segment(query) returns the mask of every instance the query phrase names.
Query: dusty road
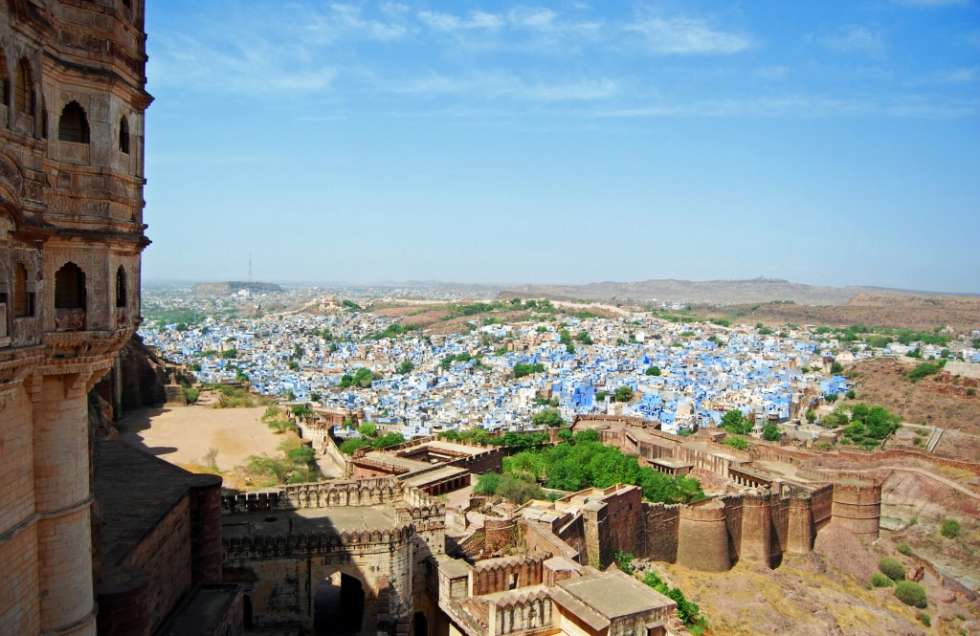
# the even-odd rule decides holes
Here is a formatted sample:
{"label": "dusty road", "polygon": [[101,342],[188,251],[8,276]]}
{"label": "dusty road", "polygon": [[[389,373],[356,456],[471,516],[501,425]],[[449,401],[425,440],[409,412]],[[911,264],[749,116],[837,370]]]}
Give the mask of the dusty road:
{"label": "dusty road", "polygon": [[139,410],[125,415],[118,425],[123,440],[173,463],[207,465],[207,457],[212,448],[217,450],[216,463],[220,471],[227,471],[243,464],[250,455],[266,454],[275,455],[283,436],[274,434],[260,419],[265,407],[249,408],[215,409],[208,406],[194,405]]}

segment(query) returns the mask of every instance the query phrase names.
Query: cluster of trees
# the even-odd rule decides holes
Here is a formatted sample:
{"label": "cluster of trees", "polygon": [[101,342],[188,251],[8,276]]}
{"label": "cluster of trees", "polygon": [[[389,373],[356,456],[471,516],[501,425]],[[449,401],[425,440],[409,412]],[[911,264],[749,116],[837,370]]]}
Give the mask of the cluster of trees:
{"label": "cluster of trees", "polygon": [[740,410],[735,409],[727,411],[723,416],[719,426],[728,432],[737,435],[747,435],[752,432],[754,425],[753,421],[748,419]]}
{"label": "cluster of trees", "polygon": [[651,376],[658,377],[662,375],[662,371],[659,367],[654,365],[649,367],[645,370],[645,375]]}
{"label": "cluster of trees", "polygon": [[342,388],[369,388],[375,377],[373,372],[369,369],[362,367],[355,370],[353,374],[344,374],[341,378],[339,386]]}
{"label": "cluster of trees", "polygon": [[779,426],[772,422],[767,422],[763,428],[762,433],[762,437],[767,441],[779,441],[782,436]]}
{"label": "cluster of trees", "polygon": [[570,332],[565,329],[559,330],[559,335],[560,343],[565,345],[566,351],[569,353],[574,353],[575,350],[572,338]]}
{"label": "cluster of trees", "polygon": [[593,341],[591,337],[587,331],[582,330],[574,337],[578,342],[584,345],[592,345]]}
{"label": "cluster of trees", "polygon": [[628,386],[619,386],[613,393],[612,401],[619,402],[628,402],[632,400],[634,396],[634,392],[632,388]]}
{"label": "cluster of trees", "polygon": [[397,373],[403,375],[410,373],[415,367],[411,361],[406,359],[399,365],[397,369]]}
{"label": "cluster of trees", "polygon": [[478,476],[477,483],[474,488],[474,494],[490,496],[494,495],[502,497],[516,504],[522,504],[531,499],[543,499],[545,495],[543,489],[537,484],[514,478],[510,475],[495,473],[486,473]]}
{"label": "cluster of trees", "polygon": [[383,330],[372,334],[368,337],[372,339],[396,338],[418,329],[419,327],[415,325],[404,325],[400,323],[391,323]]}
{"label": "cluster of trees", "polygon": [[455,355],[451,354],[445,357],[440,362],[441,369],[448,370],[454,362],[469,362],[473,357],[467,352],[463,352]]}
{"label": "cluster of trees", "polygon": [[892,342],[898,342],[907,346],[915,342],[938,346],[946,346],[950,339],[949,335],[943,333],[941,328],[931,331],[921,331],[904,328],[891,328],[856,324],[845,328],[817,327],[814,332],[818,335],[825,335],[832,336],[842,342],[862,342],[874,348],[883,348]]}
{"label": "cluster of trees", "polygon": [[357,450],[361,448],[369,448],[378,450],[401,444],[405,441],[404,437],[401,433],[393,432],[379,435],[379,430],[376,424],[368,422],[360,425],[357,430],[361,434],[362,438],[353,438],[345,440],[339,447],[340,451],[347,455],[351,455]]}
{"label": "cluster of trees", "polygon": [[861,403],[839,407],[821,420],[821,425],[830,428],[836,428],[844,426],[843,437],[851,443],[870,449],[878,446],[898,429],[901,423],[901,418],[897,415],[880,406],[871,406]]}
{"label": "cluster of trees", "polygon": [[561,490],[574,491],[591,486],[603,488],[619,483],[638,485],[642,489],[644,497],[654,502],[685,503],[702,499],[704,495],[697,480],[685,477],[673,478],[646,467],[641,467],[635,457],[625,455],[615,447],[602,445],[595,431],[590,430],[572,434],[562,430],[563,443],[533,451],[522,451],[504,460],[504,472],[518,479],[534,483],[544,483],[547,487]]}
{"label": "cluster of trees", "polygon": [[945,360],[934,362],[924,362],[920,363],[906,374],[906,377],[913,382],[915,382],[930,375],[938,374],[945,367]]}
{"label": "cluster of trees", "polygon": [[150,323],[156,323],[160,325],[164,325],[175,324],[178,331],[186,331],[191,326],[204,321],[206,316],[200,312],[192,309],[178,308],[164,308],[154,304],[148,304],[143,306],[142,312],[145,320]]}
{"label": "cluster of trees", "polygon": [[362,307],[352,301],[348,299],[344,299],[341,304],[342,308],[355,312],[362,311]]}
{"label": "cluster of trees", "polygon": [[512,370],[514,379],[518,379],[532,374],[545,372],[545,366],[541,363],[535,363],[531,364],[523,363],[516,363]]}
{"label": "cluster of trees", "polygon": [[532,417],[532,423],[536,426],[544,426],[556,428],[561,426],[565,423],[559,412],[556,408],[549,407],[536,412]]}

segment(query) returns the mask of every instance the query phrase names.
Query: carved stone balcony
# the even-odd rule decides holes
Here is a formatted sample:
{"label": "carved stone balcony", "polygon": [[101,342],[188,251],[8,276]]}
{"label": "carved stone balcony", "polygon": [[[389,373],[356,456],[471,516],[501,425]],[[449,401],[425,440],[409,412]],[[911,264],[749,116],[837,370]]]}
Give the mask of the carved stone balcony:
{"label": "carved stone balcony", "polygon": [[90,144],[65,141],[60,140],[57,142],[59,151],[57,157],[61,161],[84,165],[90,164]]}
{"label": "carved stone balcony", "polygon": [[75,358],[82,356],[95,356],[117,352],[131,336],[132,331],[129,327],[110,331],[83,331],[49,332],[44,335],[44,343],[47,347],[47,353],[49,357],[58,359]]}
{"label": "carved stone balcony", "polygon": [[86,310],[78,308],[67,309],[59,308],[55,310],[55,328],[58,332],[81,331],[85,330],[86,316]]}

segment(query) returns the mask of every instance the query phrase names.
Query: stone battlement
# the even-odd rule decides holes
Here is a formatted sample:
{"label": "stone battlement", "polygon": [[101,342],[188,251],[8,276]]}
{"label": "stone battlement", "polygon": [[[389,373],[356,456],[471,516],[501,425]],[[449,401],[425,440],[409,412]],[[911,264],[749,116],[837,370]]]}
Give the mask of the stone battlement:
{"label": "stone battlement", "polygon": [[226,559],[266,559],[294,557],[298,555],[319,555],[348,551],[355,547],[364,547],[376,545],[394,545],[406,543],[414,537],[414,531],[410,523],[391,529],[328,531],[269,536],[234,537],[222,539]]}
{"label": "stone battlement", "polygon": [[396,502],[402,499],[404,488],[402,483],[393,478],[376,478],[359,480],[342,480],[289,485],[276,490],[237,493],[222,496],[222,511],[227,514],[239,512],[247,512],[313,508],[333,506],[369,506]]}

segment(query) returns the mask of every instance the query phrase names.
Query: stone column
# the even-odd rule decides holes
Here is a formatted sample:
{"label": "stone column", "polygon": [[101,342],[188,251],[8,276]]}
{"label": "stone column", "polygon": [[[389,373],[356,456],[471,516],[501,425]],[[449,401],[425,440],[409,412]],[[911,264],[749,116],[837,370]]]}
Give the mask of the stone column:
{"label": "stone column", "polygon": [[91,507],[92,503],[89,426],[87,407],[87,394],[92,378],[100,376],[105,368],[97,370],[81,365],[70,365],[62,369],[46,367],[36,384],[34,419],[35,430],[34,461],[36,503],[38,515],[38,574],[40,594],[40,625],[42,633],[52,633],[91,636],[96,634],[91,527]]}

